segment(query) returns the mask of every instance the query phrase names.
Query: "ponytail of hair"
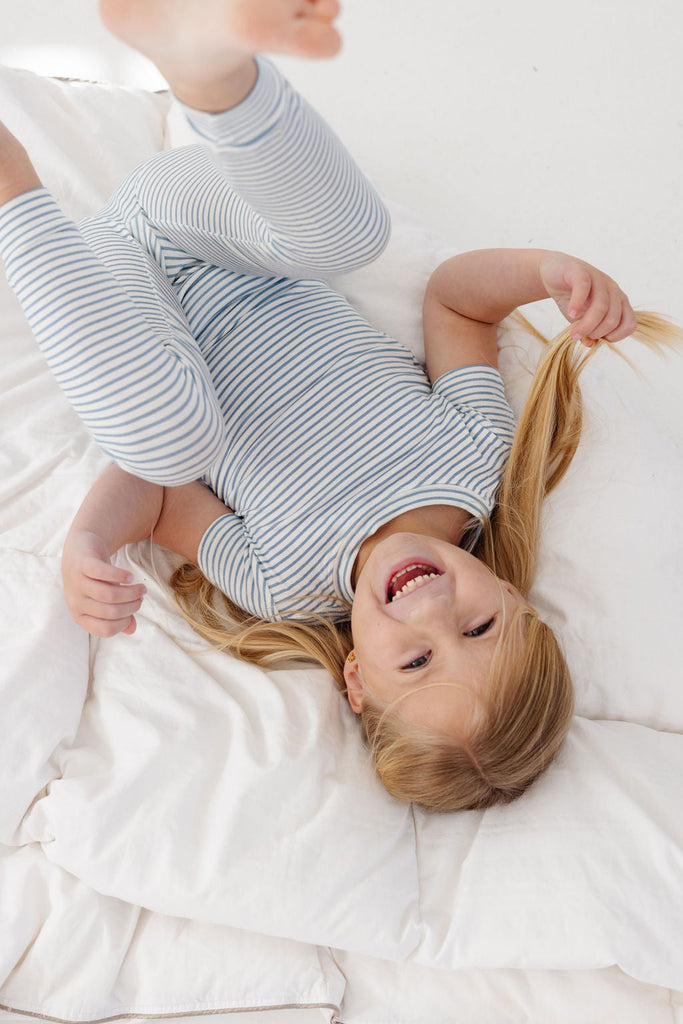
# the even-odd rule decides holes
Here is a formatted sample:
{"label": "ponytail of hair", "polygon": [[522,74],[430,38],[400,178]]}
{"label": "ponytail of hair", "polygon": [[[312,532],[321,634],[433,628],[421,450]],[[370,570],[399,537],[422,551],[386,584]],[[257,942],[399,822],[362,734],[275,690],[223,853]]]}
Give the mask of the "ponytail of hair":
{"label": "ponytail of hair", "polygon": [[[607,345],[613,354],[629,362],[626,356],[613,345],[603,341],[587,349],[571,337],[571,326],[567,327],[549,344],[518,312],[515,318],[548,346],[537,368],[517,426],[511,451],[499,487],[489,529],[483,531],[476,553],[502,579],[509,581],[527,596],[534,580],[543,500],[563,478],[572,461],[581,437],[583,415],[579,376],[584,367],[600,348]],[[683,332],[671,322],[656,313],[641,311],[636,313],[637,327],[632,337],[654,351],[678,345],[683,341]]]}
{"label": "ponytail of hair", "polygon": [[312,661],[320,664],[329,671],[339,686],[343,689],[343,665],[352,646],[350,622],[333,622],[323,616],[306,622],[298,621],[263,620],[251,615],[232,601],[204,576],[200,569],[192,563],[183,563],[171,575],[170,583],[179,611],[185,619],[213,648],[225,651],[238,659],[264,667],[270,667],[286,661]]}

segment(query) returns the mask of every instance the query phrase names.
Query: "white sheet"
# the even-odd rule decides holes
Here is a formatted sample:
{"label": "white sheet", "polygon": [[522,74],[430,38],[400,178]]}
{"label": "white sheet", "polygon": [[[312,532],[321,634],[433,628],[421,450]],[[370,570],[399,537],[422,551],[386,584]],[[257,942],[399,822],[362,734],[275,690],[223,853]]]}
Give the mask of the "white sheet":
{"label": "white sheet", "polygon": [[[534,1004],[524,993],[538,972],[559,1007],[576,970],[586,990],[632,1005],[633,994],[663,1020],[670,989],[683,989],[682,910],[683,827],[680,822],[683,700],[680,691],[681,540],[674,514],[683,494],[680,447],[669,440],[670,413],[652,412],[652,399],[631,382],[626,401],[609,385],[613,369],[601,356],[586,378],[589,430],[577,462],[548,509],[541,574],[532,598],[560,628],[575,675],[579,715],[557,764],[519,803],[486,812],[431,817],[392,802],[373,777],[351,714],[322,672],[306,669],[266,674],[216,653],[200,654],[151,571],[149,547],[140,544],[122,555],[150,588],[135,636],[91,643],[67,618],[60,594],[58,556],[71,513],[104,462],[43,367],[10,294],[2,292],[2,414],[5,469],[1,476],[3,630],[0,678],[3,700],[0,908],[3,913],[0,1005],[66,1019],[93,1019],[127,1012],[164,1014],[289,1003],[340,1005],[345,982],[325,946],[348,950],[341,962],[350,978],[392,977],[364,957],[402,960],[399,977],[449,1006],[456,985],[464,1008],[476,1006],[486,969],[497,968],[491,988],[502,1007],[514,995],[520,1008]],[[104,200],[116,176],[160,145],[167,101],[124,91],[59,84],[12,72],[0,73],[0,115],[25,139],[41,172],[69,211],[78,217]],[[380,264],[344,284],[364,311],[417,347],[419,286],[441,255],[441,246],[395,207],[395,240]],[[682,364],[674,358],[661,365],[647,359],[647,375],[659,390],[680,387]],[[504,363],[512,400],[518,403],[528,380],[511,348]],[[362,1023],[361,997],[343,1020]],[[524,361],[533,361],[533,344],[518,339]],[[107,141],[104,153],[94,152],[93,134]],[[655,507],[658,528],[642,531]],[[431,966],[465,971],[438,974]]]}

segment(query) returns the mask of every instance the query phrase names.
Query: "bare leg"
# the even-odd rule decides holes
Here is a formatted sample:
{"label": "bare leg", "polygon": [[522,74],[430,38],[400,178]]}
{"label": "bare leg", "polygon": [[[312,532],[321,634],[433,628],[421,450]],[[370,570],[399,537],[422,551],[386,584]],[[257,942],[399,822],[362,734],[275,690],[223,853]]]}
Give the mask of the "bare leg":
{"label": "bare leg", "polygon": [[194,0],[189,6],[186,0],[100,0],[99,7],[103,22],[112,33],[153,61],[164,76],[178,99],[196,109],[214,112],[229,109],[245,98],[256,80],[256,69],[252,58],[255,53],[268,52],[307,57],[330,57],[339,50],[340,38],[333,24],[339,10],[337,0]]}

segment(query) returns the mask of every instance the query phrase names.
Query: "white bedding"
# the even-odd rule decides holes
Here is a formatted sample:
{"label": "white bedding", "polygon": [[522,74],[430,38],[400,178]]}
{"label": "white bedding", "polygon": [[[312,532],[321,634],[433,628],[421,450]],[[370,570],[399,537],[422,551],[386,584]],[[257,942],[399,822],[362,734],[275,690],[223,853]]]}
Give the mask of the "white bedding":
{"label": "white bedding", "polygon": [[[585,375],[586,436],[568,477],[548,503],[538,580],[531,598],[561,634],[577,687],[577,717],[556,764],[518,803],[481,813],[432,816],[391,801],[372,774],[353,716],[323,671],[300,667],[267,674],[200,647],[155,577],[149,545],[134,545],[119,556],[149,588],[135,636],[92,642],[69,619],[60,596],[59,553],[73,511],[105,462],[46,371],[13,297],[1,283],[0,365],[2,574],[0,884],[0,1008],[70,1021],[107,1018],[297,1007],[304,1021],[337,1017],[346,1024],[490,1022],[618,1020],[661,1024],[683,1019],[683,837],[682,538],[677,519],[683,500],[683,420],[678,409],[683,359],[642,357],[629,342],[623,348],[645,369],[649,387],[601,353]],[[0,116],[26,143],[47,185],[75,218],[97,208],[126,169],[181,136],[167,98],[107,87],[59,83],[0,69]],[[395,230],[390,249],[376,266],[337,283],[373,321],[420,350],[419,303],[424,281],[445,250],[399,207],[393,207]],[[502,364],[512,404],[520,405],[537,344],[511,333],[503,338]],[[157,548],[153,561],[162,576],[170,560]]]}

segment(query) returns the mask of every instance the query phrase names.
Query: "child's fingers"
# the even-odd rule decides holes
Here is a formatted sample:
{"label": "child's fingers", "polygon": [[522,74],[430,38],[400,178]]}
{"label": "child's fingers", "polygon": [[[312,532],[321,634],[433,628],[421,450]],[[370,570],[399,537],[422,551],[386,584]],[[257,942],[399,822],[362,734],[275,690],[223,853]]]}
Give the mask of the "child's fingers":
{"label": "child's fingers", "polygon": [[589,274],[585,273],[580,275],[574,283],[567,311],[568,319],[575,320],[581,316],[585,311],[590,295],[592,287],[592,280]]}
{"label": "child's fingers", "polygon": [[87,599],[82,602],[81,609],[81,615],[105,621],[115,621],[128,620],[132,615],[138,611],[142,602],[142,598],[132,601],[128,601],[124,604],[112,604],[99,602]]}
{"label": "child's fingers", "polygon": [[130,617],[116,620],[104,620],[88,615],[82,615],[79,620],[79,625],[89,633],[102,638],[110,638],[121,632],[131,635],[135,631],[136,625],[135,620]]}
{"label": "child's fingers", "polygon": [[588,309],[577,323],[572,327],[572,337],[578,340],[583,340],[584,338],[595,339],[600,338],[599,327],[609,314],[611,305],[610,295],[606,292],[601,292],[592,296]]}
{"label": "child's fingers", "polygon": [[619,322],[616,327],[602,336],[609,342],[618,342],[633,334],[637,327],[637,320],[636,315],[625,295],[621,307],[621,314]]}
{"label": "child's fingers", "polygon": [[605,339],[613,342],[621,340],[630,334],[635,328],[635,316],[625,296],[619,292],[612,292],[608,294],[607,308],[601,300],[596,309],[592,308],[579,326],[584,328],[583,337],[590,339]]}
{"label": "child's fingers", "polygon": [[86,579],[82,591],[85,597],[100,603],[113,604],[123,604],[141,599],[147,591],[143,584],[113,584],[98,580]]}
{"label": "child's fingers", "polygon": [[109,563],[93,557],[86,557],[82,563],[82,570],[85,576],[92,580],[123,584],[133,583],[133,575],[129,572]]}

